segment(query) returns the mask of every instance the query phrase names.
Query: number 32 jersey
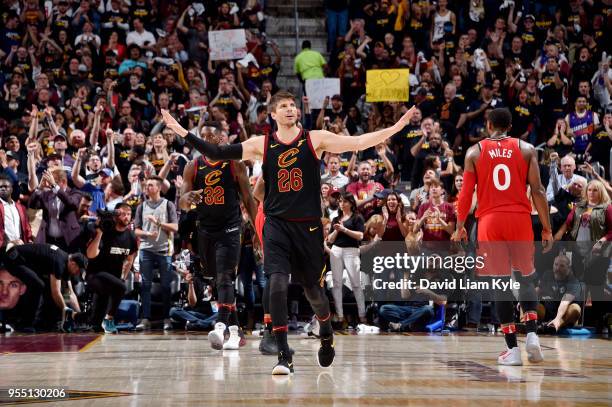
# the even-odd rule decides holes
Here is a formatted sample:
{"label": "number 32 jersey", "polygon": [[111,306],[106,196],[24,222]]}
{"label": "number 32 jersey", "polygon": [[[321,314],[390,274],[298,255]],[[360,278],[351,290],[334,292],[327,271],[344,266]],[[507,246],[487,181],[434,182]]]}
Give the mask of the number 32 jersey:
{"label": "number 32 jersey", "polygon": [[320,191],[321,187],[320,162],[311,143],[309,133],[302,129],[295,139],[289,143],[285,144],[278,139],[275,132],[272,136],[266,136],[265,147],[262,167],[265,184],[265,190],[264,211],[267,216],[272,216],[291,221],[307,221],[321,218],[321,206]]}
{"label": "number 32 jersey", "polygon": [[477,199],[478,205],[476,216],[480,218],[487,214],[499,212],[508,213],[531,213],[531,205],[527,197],[527,184],[528,164],[522,155],[518,138],[507,137],[499,139],[488,138],[479,142],[481,153],[476,165],[477,183]]}
{"label": "number 32 jersey", "polygon": [[241,225],[240,201],[238,191],[237,179],[232,161],[222,161],[211,163],[205,157],[201,156],[194,161],[195,167],[195,176],[193,182],[193,190],[203,190],[201,203],[196,208],[199,227],[211,233],[232,229]]}

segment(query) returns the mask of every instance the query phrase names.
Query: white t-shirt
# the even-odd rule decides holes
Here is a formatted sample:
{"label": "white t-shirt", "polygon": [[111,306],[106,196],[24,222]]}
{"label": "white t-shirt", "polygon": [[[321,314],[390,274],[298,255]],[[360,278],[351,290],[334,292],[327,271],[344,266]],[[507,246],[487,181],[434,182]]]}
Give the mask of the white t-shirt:
{"label": "white t-shirt", "polygon": [[148,41],[150,45],[156,44],[156,40],[154,36],[151,32],[145,30],[141,33],[136,32],[138,31],[133,31],[129,32],[126,39],[126,43],[128,46],[132,44],[136,44],[140,47],[144,47],[146,42]]}

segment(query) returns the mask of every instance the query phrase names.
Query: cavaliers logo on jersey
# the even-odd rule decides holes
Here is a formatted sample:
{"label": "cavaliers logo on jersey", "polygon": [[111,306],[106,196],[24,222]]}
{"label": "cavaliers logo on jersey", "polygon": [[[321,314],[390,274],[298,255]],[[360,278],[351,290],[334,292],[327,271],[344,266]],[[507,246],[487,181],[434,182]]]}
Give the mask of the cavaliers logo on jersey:
{"label": "cavaliers logo on jersey", "polygon": [[213,186],[221,181],[222,172],[219,170],[215,170],[213,171],[212,171],[206,175],[204,181],[205,181],[205,185],[209,186]]}
{"label": "cavaliers logo on jersey", "polygon": [[281,168],[286,168],[290,166],[296,162],[297,160],[297,154],[299,154],[299,149],[297,148],[292,148],[279,155],[278,160],[278,166]]}

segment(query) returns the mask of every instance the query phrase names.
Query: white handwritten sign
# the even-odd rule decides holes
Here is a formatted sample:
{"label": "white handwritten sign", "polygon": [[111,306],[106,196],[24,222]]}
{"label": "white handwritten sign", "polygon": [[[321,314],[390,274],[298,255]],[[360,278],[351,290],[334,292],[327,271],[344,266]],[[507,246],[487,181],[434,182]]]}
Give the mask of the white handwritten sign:
{"label": "white handwritten sign", "polygon": [[340,94],[340,78],[323,78],[321,79],[310,79],[306,80],[306,94],[309,100],[310,109],[322,109],[325,97],[331,97],[337,94]]}
{"label": "white handwritten sign", "polygon": [[245,29],[235,29],[233,30],[229,30],[209,31],[208,34],[210,54],[210,60],[223,60],[240,59],[245,57],[247,53]]}

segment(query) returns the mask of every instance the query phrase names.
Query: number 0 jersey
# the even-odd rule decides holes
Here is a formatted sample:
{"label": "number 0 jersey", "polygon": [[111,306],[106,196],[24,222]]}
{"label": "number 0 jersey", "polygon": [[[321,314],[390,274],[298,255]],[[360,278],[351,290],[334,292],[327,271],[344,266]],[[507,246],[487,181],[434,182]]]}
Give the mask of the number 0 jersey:
{"label": "number 0 jersey", "polygon": [[209,162],[203,155],[194,160],[195,167],[193,185],[193,191],[203,189],[202,201],[196,208],[200,228],[212,233],[240,226],[241,222],[240,202],[239,200],[237,179],[232,161],[221,161],[213,163]]}
{"label": "number 0 jersey", "polygon": [[262,168],[265,184],[264,213],[268,216],[276,217],[287,220],[302,221],[317,219],[321,218],[321,209],[320,188],[321,184],[320,167],[320,162],[311,143],[309,133],[302,129],[293,141],[286,144],[280,141],[275,133],[271,136],[266,136]]}
{"label": "number 0 jersey", "polygon": [[478,205],[476,216],[481,217],[487,214],[496,212],[515,213],[531,213],[531,205],[527,197],[527,183],[528,165],[521,152],[519,139],[507,137],[500,139],[494,139],[488,138],[479,142],[481,153],[476,165],[477,185],[477,199]]}

